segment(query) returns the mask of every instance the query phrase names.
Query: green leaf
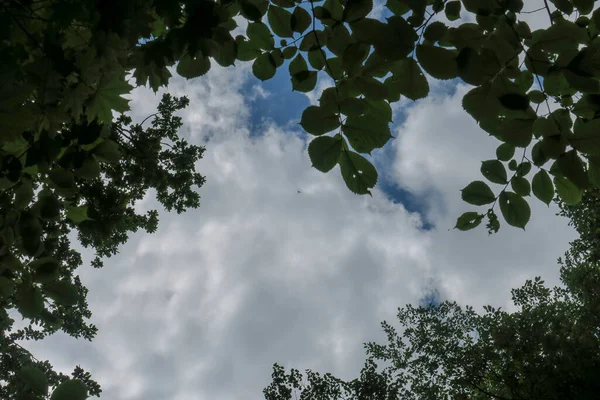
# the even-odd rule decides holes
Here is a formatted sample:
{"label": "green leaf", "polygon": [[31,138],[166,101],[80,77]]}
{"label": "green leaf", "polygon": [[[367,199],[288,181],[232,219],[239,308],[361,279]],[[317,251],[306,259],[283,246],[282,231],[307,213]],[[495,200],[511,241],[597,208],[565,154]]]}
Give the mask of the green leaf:
{"label": "green leaf", "polygon": [[545,170],[539,170],[534,176],[532,180],[532,190],[534,195],[540,200],[549,206],[552,201],[554,197],[554,187],[551,178]]}
{"label": "green leaf", "polygon": [[506,170],[504,166],[501,161],[495,160],[486,160],[488,161],[483,161],[480,170],[483,176],[487,178],[491,182],[499,184],[507,184],[507,174]]}
{"label": "green leaf", "polygon": [[580,14],[588,14],[593,11],[594,5],[594,1],[596,0],[573,0],[573,4],[578,10]]}
{"label": "green leaf", "polygon": [[292,15],[291,13],[283,8],[273,5],[271,5],[268,10],[267,16],[269,24],[271,28],[275,34],[281,37],[293,37],[294,32],[291,25]]}
{"label": "green leaf", "polygon": [[441,40],[444,36],[448,30],[448,27],[443,23],[439,21],[434,21],[428,25],[424,32],[424,38],[429,41],[434,42]]}
{"label": "green leaf", "polygon": [[318,137],[311,141],[308,147],[308,152],[313,166],[320,171],[325,173],[331,170],[338,163],[343,147],[343,138],[339,135],[334,136],[336,137],[324,136]]}
{"label": "green leaf", "polygon": [[264,53],[257,57],[252,66],[252,71],[255,76],[259,79],[263,81],[270,79],[275,75],[276,71],[276,66],[275,61],[270,53]]}
{"label": "green leaf", "polygon": [[576,125],[574,135],[568,137],[568,141],[575,149],[583,153],[596,156],[600,156],[600,119],[593,119],[591,121]]}
{"label": "green leaf", "polygon": [[241,61],[251,61],[257,58],[261,53],[260,48],[253,42],[247,40],[242,36],[240,35],[236,37],[237,51],[237,58]]}
{"label": "green leaf", "polygon": [[304,37],[300,44],[299,49],[302,51],[308,51],[316,49],[323,47],[327,45],[327,41],[328,35],[323,31],[309,31]]}
{"label": "green leaf", "polygon": [[366,106],[365,105],[365,100],[355,98],[351,97],[352,98],[347,98],[341,101],[339,105],[341,113],[348,116],[358,116],[362,115],[365,111]]}
{"label": "green leaf", "polygon": [[393,88],[401,94],[414,101],[418,99],[425,98],[429,93],[429,84],[417,62],[412,57],[404,60],[399,61],[392,71],[393,75],[392,84]]}
{"label": "green leaf", "polygon": [[373,8],[373,0],[348,0],[345,6],[343,14],[343,20],[346,22],[353,22],[364,18],[370,13]]}
{"label": "green leaf", "polygon": [[307,71],[308,71],[308,66],[306,62],[306,61],[301,53],[298,53],[296,57],[290,62],[288,69],[291,76]]}
{"label": "green leaf", "polygon": [[533,90],[528,93],[528,96],[533,103],[539,104],[545,101],[546,97],[541,91],[537,90]]}
{"label": "green leaf", "polygon": [[94,155],[101,161],[112,163],[116,163],[122,158],[121,153],[119,149],[119,145],[115,142],[111,140],[106,139],[93,149]]}
{"label": "green leaf", "polygon": [[430,45],[418,45],[416,49],[416,56],[423,69],[433,77],[437,79],[452,79],[457,77],[458,71],[455,52],[444,48]]}
{"label": "green leaf", "polygon": [[296,4],[294,0],[272,0],[272,3],[280,7],[289,8],[294,7]]}
{"label": "green leaf", "polygon": [[457,222],[454,228],[463,231],[471,230],[480,225],[481,222],[485,215],[484,214],[480,214],[476,212],[464,212],[457,220]]}
{"label": "green leaf", "polygon": [[59,272],[59,263],[55,258],[51,257],[41,257],[31,262],[29,266],[34,273],[33,278],[34,282],[47,283],[56,280],[58,276]]}
{"label": "green leaf", "polygon": [[525,178],[516,176],[512,178],[511,182],[511,186],[515,193],[516,193],[521,196],[529,196],[531,191],[531,187],[529,181]]}
{"label": "green leaf", "polygon": [[492,120],[497,118],[501,106],[497,97],[493,94],[489,85],[477,87],[470,91],[463,97],[462,104],[464,109],[477,121],[492,119]]}
{"label": "green leaf", "polygon": [[383,147],[388,141],[392,137],[388,123],[380,120],[370,115],[349,117],[341,128],[347,137],[350,144],[357,152],[370,154],[374,149]]}
{"label": "green leaf", "polygon": [[309,28],[312,22],[312,19],[309,13],[302,7],[298,6],[294,10],[291,17],[291,26],[292,30],[299,33],[303,33],[307,29]]}
{"label": "green leaf", "polygon": [[19,287],[16,293],[15,306],[24,318],[34,318],[40,314],[44,308],[43,298],[41,292],[38,287],[23,283]]}
{"label": "green leaf", "polygon": [[314,135],[322,135],[331,131],[339,127],[340,126],[339,117],[333,113],[316,106],[309,106],[304,111],[302,115],[300,124],[307,133]]}
{"label": "green leaf", "polygon": [[71,207],[67,207],[67,215],[66,213],[67,218],[77,224],[90,219],[87,214],[88,208],[88,206],[69,206]]}
{"label": "green leaf", "polygon": [[554,184],[559,196],[565,204],[572,205],[578,204],[581,200],[582,194],[582,190],[579,188],[567,178],[555,176],[554,179]]}
{"label": "green leaf", "polygon": [[369,189],[374,187],[377,182],[377,171],[367,159],[354,152],[346,150],[347,151],[342,151],[339,161],[342,176],[348,188],[355,194],[371,194]]}
{"label": "green leaf", "polygon": [[398,16],[404,15],[410,11],[410,7],[402,0],[387,0],[386,5],[387,8],[394,14]]}
{"label": "green leaf", "polygon": [[478,206],[488,204],[494,202],[496,198],[492,191],[486,183],[482,181],[474,181],[461,190],[461,196],[464,201],[470,204]]}
{"label": "green leaf", "polygon": [[81,380],[75,379],[71,379],[61,383],[55,388],[49,400],[84,400],[88,398],[88,392],[87,387]]}
{"label": "green leaf", "polygon": [[274,49],[275,42],[273,37],[268,27],[263,23],[261,22],[249,23],[246,32],[249,39],[253,43],[260,48],[264,50],[270,50]]}
{"label": "green leaf", "polygon": [[308,52],[308,60],[310,65],[317,70],[320,70],[326,66],[325,56],[321,49],[316,49]]}
{"label": "green leaf", "polygon": [[27,386],[33,390],[36,394],[47,395],[48,391],[48,381],[46,376],[43,371],[36,367],[32,366],[23,366],[19,371],[19,378],[25,382]]}
{"label": "green leaf", "polygon": [[529,105],[529,98],[525,95],[518,93],[505,93],[499,97],[499,102],[506,108],[510,110],[522,110],[524,111],[528,109]]}
{"label": "green leaf", "polygon": [[13,295],[15,289],[15,285],[13,281],[5,277],[1,276],[0,277],[0,299],[5,299]]}
{"label": "green leaf", "polygon": [[531,170],[532,166],[530,162],[526,161],[524,161],[519,164],[516,169],[516,176],[518,177],[522,177],[527,175]]}
{"label": "green leaf", "polygon": [[509,120],[506,120],[499,125],[499,133],[505,142],[517,147],[526,147],[530,144],[533,137],[533,124],[534,120],[528,119],[513,119]]}
{"label": "green leaf", "polygon": [[294,75],[291,79],[292,85],[293,90],[305,93],[312,91],[315,87],[317,82],[317,71],[309,71],[307,70]]}
{"label": "green leaf", "polygon": [[515,151],[515,147],[512,145],[508,143],[502,143],[496,150],[496,155],[499,160],[504,161],[509,161],[514,155]]}
{"label": "green leaf", "polygon": [[454,21],[460,18],[461,5],[461,1],[449,1],[445,6],[445,14],[447,19],[451,21]]}
{"label": "green leaf", "polygon": [[88,101],[86,105],[86,113],[88,118],[88,122],[91,122],[98,117],[98,122],[103,123],[112,123],[112,110],[122,113],[129,110],[129,100],[123,98],[122,95],[129,94],[133,88],[123,77],[113,76],[104,74],[98,84],[96,91]]}
{"label": "green leaf", "polygon": [[176,69],[178,74],[183,77],[189,79],[195,78],[201,76],[205,74],[209,71],[211,66],[210,59],[201,55],[194,59],[187,53],[179,62]]}
{"label": "green leaf", "polygon": [[297,52],[297,48],[294,46],[287,46],[282,52],[283,55],[285,59],[289,59],[293,58],[296,54]]}
{"label": "green leaf", "polygon": [[366,106],[364,114],[371,116],[378,120],[388,122],[393,122],[392,117],[392,109],[389,103],[385,100],[376,100],[364,99],[363,101]]}
{"label": "green leaf", "polygon": [[371,77],[360,76],[352,80],[354,87],[358,89],[367,99],[374,100],[385,100],[388,94],[387,89],[384,84],[375,78]]}
{"label": "green leaf", "polygon": [[341,65],[343,70],[347,71],[349,76],[353,76],[357,74],[362,64],[368,56],[370,50],[370,46],[366,44],[362,43],[350,43],[346,48],[343,53],[341,57]]}
{"label": "green leaf", "polygon": [[51,282],[43,286],[43,291],[51,298],[58,303],[65,306],[69,306],[77,303],[79,299],[79,294],[75,285],[68,281],[64,280],[57,281]]}
{"label": "green leaf", "polygon": [[591,186],[583,161],[580,159],[575,150],[571,150],[560,155],[557,161],[557,164],[562,174],[581,189],[586,189]]}
{"label": "green leaf", "polygon": [[522,197],[515,193],[506,191],[500,194],[499,200],[501,212],[504,218],[509,225],[525,229],[524,228],[529,220],[531,215],[531,210],[526,200]]}
{"label": "green leaf", "polygon": [[14,205],[17,209],[22,210],[26,208],[29,205],[33,198],[34,193],[32,185],[28,181],[22,180],[21,184],[15,191]]}
{"label": "green leaf", "polygon": [[588,176],[590,181],[596,188],[600,188],[600,157],[590,156],[592,157],[588,157]]}

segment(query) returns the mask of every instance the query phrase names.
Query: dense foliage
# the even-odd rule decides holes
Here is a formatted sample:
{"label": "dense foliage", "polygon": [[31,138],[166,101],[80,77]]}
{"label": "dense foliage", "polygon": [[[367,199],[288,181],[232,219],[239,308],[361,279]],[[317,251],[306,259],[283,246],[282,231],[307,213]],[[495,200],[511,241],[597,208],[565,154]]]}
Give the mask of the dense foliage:
{"label": "dense foliage", "polygon": [[[402,96],[416,101],[429,94],[428,79],[458,79],[474,87],[463,99],[464,109],[489,133],[502,142],[494,160],[483,161],[481,172],[488,181],[501,186],[495,192],[482,180],[463,188],[462,197],[468,204],[491,207],[485,212],[467,212],[458,219],[457,229],[472,229],[488,217],[487,229],[494,233],[499,227],[495,204],[509,225],[524,227],[531,216],[526,198],[530,193],[549,204],[556,191],[565,204],[578,204],[586,190],[600,185],[599,141],[600,75],[599,13],[593,0],[553,0],[538,12],[548,12],[548,28],[533,31],[519,18],[524,9],[523,0],[386,0],[387,19],[370,18],[373,0],[147,0],[0,0],[0,355],[0,394],[4,398],[47,398],[50,391],[52,400],[84,398],[100,389],[82,369],[75,369],[72,379],[53,372],[49,364],[34,360],[17,342],[23,339],[39,339],[58,330],[90,340],[96,328],[85,321],[90,315],[85,299],[86,290],[74,273],[82,258],[71,246],[67,234],[75,231],[81,244],[96,250],[95,266],[101,266],[102,258],[114,254],[132,230],[155,230],[158,213],[136,214],[133,205],[151,188],[166,208],[181,212],[200,203],[194,188],[205,181],[193,168],[204,149],[189,144],[176,133],[182,121],[172,113],[188,105],[185,98],[164,97],[148,129],[124,116],[133,85],[166,86],[173,70],[187,79],[204,75],[213,65],[230,66],[237,61],[251,61],[253,74],[263,81],[272,78],[279,67],[289,69],[292,90],[308,92],[314,89],[319,76],[333,82],[320,96],[319,106],[310,106],[301,114],[301,126],[314,137],[307,149],[313,166],[324,173],[338,166],[350,191],[367,195],[377,182],[377,171],[364,155],[384,146],[390,139],[391,104]],[[234,37],[236,19],[248,22],[246,29]],[[23,328],[14,327],[14,314],[24,317]]]}
{"label": "dense foliage", "polygon": [[282,366],[274,364],[271,384],[263,391],[267,400],[311,399],[432,399],[464,399],[527,400],[595,399],[600,388],[597,373],[600,369],[600,263],[598,256],[598,244],[600,220],[600,191],[595,190],[585,195],[582,202],[576,206],[561,204],[564,215],[569,217],[581,236],[571,244],[561,270],[562,287],[547,288],[539,277],[512,291],[512,299],[518,310],[510,313],[487,305],[480,315],[470,306],[462,307],[450,301],[418,307],[408,306],[397,311],[401,332],[385,321],[381,324],[388,338],[388,344],[366,343],[367,359],[359,377],[350,381],[341,380],[330,374],[322,375],[307,369],[306,378],[296,368],[287,373]]}

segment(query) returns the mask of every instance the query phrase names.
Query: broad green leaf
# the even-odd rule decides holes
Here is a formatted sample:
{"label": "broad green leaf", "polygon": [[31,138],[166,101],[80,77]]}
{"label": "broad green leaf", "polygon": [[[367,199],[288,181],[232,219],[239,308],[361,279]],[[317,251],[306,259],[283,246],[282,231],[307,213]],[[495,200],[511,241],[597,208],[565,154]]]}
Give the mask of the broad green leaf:
{"label": "broad green leaf", "polygon": [[288,69],[291,76],[307,71],[308,71],[308,66],[306,62],[306,61],[301,53],[298,53],[296,57],[290,62]]}
{"label": "broad green leaf", "polygon": [[416,61],[412,57],[398,62],[392,71],[393,74],[392,85],[399,93],[414,101],[418,99],[425,98],[429,93],[429,86],[428,82]]}
{"label": "broad green leaf", "polygon": [[67,212],[66,214],[67,218],[77,224],[89,219],[88,215],[87,214],[88,210],[88,206],[69,206],[71,207],[67,207]]}
{"label": "broad green leaf", "polygon": [[294,0],[272,0],[272,3],[280,7],[289,8],[296,6],[296,4]]}
{"label": "broad green leaf", "polygon": [[534,42],[533,46],[537,47],[547,52],[557,53],[575,48],[576,50],[578,44],[584,44],[587,40],[585,29],[578,27],[575,23],[565,20],[557,22],[541,32],[536,36],[536,32],[534,32]]}
{"label": "broad green leaf", "polygon": [[362,64],[365,60],[369,54],[370,46],[366,44],[362,43],[350,43],[346,48],[342,54],[341,59],[341,63],[343,71],[347,71],[349,76],[355,76],[358,72]]}
{"label": "broad green leaf", "polygon": [[346,3],[343,15],[343,20],[346,22],[353,22],[361,19],[366,17],[370,13],[373,8],[373,0],[350,0]]}
{"label": "broad green leaf", "polygon": [[594,1],[596,0],[573,0],[573,4],[578,10],[580,14],[588,14],[593,11],[594,5]]}
{"label": "broad green leaf", "polygon": [[292,85],[293,90],[305,93],[312,91],[315,87],[317,82],[317,71],[310,71],[306,70],[294,75],[291,79]]}
{"label": "broad green leaf", "polygon": [[531,163],[527,161],[523,161],[525,162],[520,162],[515,171],[516,171],[516,176],[521,177],[525,176],[531,171],[532,167]]}
{"label": "broad green leaf", "polygon": [[263,15],[267,12],[268,3],[262,1],[244,0],[240,0],[240,12],[243,17],[251,21],[259,21]]}
{"label": "broad green leaf", "polygon": [[600,188],[600,157],[592,156],[588,158],[588,176],[590,181],[596,188]]}
{"label": "broad green leaf", "polygon": [[261,22],[249,23],[246,32],[249,39],[253,43],[260,48],[264,50],[270,50],[274,49],[274,39],[268,27],[263,23]]}
{"label": "broad green leaf", "polygon": [[86,114],[88,118],[88,122],[92,122],[96,117],[100,123],[108,123],[112,122],[112,110],[122,113],[129,110],[129,101],[120,96],[130,93],[133,88],[124,78],[112,75],[104,74],[100,80],[95,92],[86,104]]}
{"label": "broad green leaf", "polygon": [[512,145],[508,143],[502,143],[496,150],[496,155],[498,159],[498,160],[505,161],[509,161],[514,155],[515,151],[515,147]]}
{"label": "broad green leaf", "polygon": [[21,380],[25,382],[27,386],[33,390],[36,394],[47,395],[48,391],[48,381],[43,371],[36,367],[32,366],[23,366],[19,371],[18,375]]}
{"label": "broad green leaf", "polygon": [[395,15],[400,16],[405,14],[409,12],[410,8],[407,3],[403,0],[387,0],[386,5],[387,8]]}
{"label": "broad green leaf", "polygon": [[489,85],[477,87],[468,92],[463,98],[462,103],[463,107],[475,120],[479,121],[496,118],[499,112],[501,106],[497,97],[493,94]]}
{"label": "broad green leaf", "polygon": [[339,161],[342,176],[348,188],[355,194],[371,194],[370,189],[376,185],[378,176],[376,170],[373,166],[367,159],[352,151],[344,150],[341,155]]}
{"label": "broad green leaf", "polygon": [[525,196],[529,196],[531,191],[531,187],[529,182],[526,178],[517,176],[516,176],[512,178],[511,182],[511,186],[514,192],[519,195],[524,197]]}
{"label": "broad green leaf", "polygon": [[240,35],[236,37],[237,51],[237,58],[241,61],[251,61],[257,58],[261,53],[260,48],[253,42],[247,40],[242,36]]}
{"label": "broad green leaf", "polygon": [[457,77],[458,72],[455,52],[441,47],[426,45],[418,45],[416,48],[416,56],[423,69],[433,77],[437,79],[452,79]]}
{"label": "broad green leaf", "polygon": [[445,14],[447,19],[451,21],[454,21],[460,18],[461,5],[461,1],[449,1],[445,6]]}
{"label": "broad green leaf", "polygon": [[576,125],[574,135],[567,138],[571,146],[580,152],[596,156],[600,156],[600,119],[593,119],[591,121]]}
{"label": "broad green leaf", "polygon": [[322,22],[329,24],[335,22],[333,21],[340,22],[344,19],[343,18],[344,8],[340,0],[326,0],[323,4],[323,8],[327,11],[329,15],[329,19]]}
{"label": "broad green leaf", "polygon": [[550,119],[544,117],[540,117],[535,120],[532,127],[533,133],[536,138],[552,136],[560,135],[560,129],[556,122]]}
{"label": "broad green leaf", "polygon": [[43,298],[39,288],[30,284],[23,283],[18,288],[16,293],[15,306],[24,318],[34,318],[40,314],[44,308]]}
{"label": "broad green leaf", "polygon": [[539,170],[534,176],[532,180],[532,190],[534,195],[540,200],[549,206],[552,201],[554,197],[554,186],[550,177],[545,170]]}
{"label": "broad green leaf", "polygon": [[122,158],[121,153],[119,149],[119,145],[115,142],[111,140],[106,139],[103,141],[93,149],[94,155],[101,161],[109,163],[116,163]]}
{"label": "broad green leaf", "polygon": [[424,32],[424,39],[434,42],[438,41],[442,39],[446,33],[448,29],[446,25],[439,21],[434,21],[428,25]]}
{"label": "broad green leaf", "polygon": [[69,306],[77,303],[79,299],[79,294],[75,285],[65,280],[56,281],[43,285],[43,292],[58,303],[62,305]]}
{"label": "broad green leaf", "polygon": [[556,8],[564,13],[568,14],[570,15],[573,11],[573,4],[571,0],[550,0],[551,4],[552,2]]}
{"label": "broad green leaf", "polygon": [[[320,49],[316,49],[308,52],[308,60],[310,65],[317,70],[320,70],[326,66],[326,62],[324,52]],[[331,68],[331,64],[329,67]]]}
{"label": "broad green leaf", "polygon": [[287,46],[282,52],[283,55],[285,59],[289,59],[293,58],[296,54],[297,52],[297,48],[294,46]]}
{"label": "broad green leaf", "polygon": [[35,256],[40,248],[41,243],[40,241],[40,237],[43,233],[43,229],[38,218],[34,216],[31,212],[22,212],[17,225],[17,230],[18,234],[21,238],[23,249],[26,255]]}
{"label": "broad green leaf", "polygon": [[99,164],[94,155],[90,154],[83,162],[81,167],[74,170],[74,173],[78,178],[91,180],[99,177],[101,173],[101,169]]}
{"label": "broad green leaf", "polygon": [[487,178],[491,182],[499,184],[504,184],[508,183],[507,178],[507,173],[503,163],[497,160],[486,160],[488,161],[483,161],[480,170],[483,176]]}
{"label": "broad green leaf", "polygon": [[528,96],[533,103],[539,104],[545,101],[546,97],[541,91],[537,90],[533,90],[528,93]]}
{"label": "broad green leaf", "polygon": [[518,93],[506,93],[498,97],[498,99],[502,106],[510,110],[527,110],[529,106],[529,98],[525,95]]}
{"label": "broad green leaf", "polygon": [[303,112],[300,124],[307,133],[314,135],[322,135],[331,131],[339,127],[340,125],[339,117],[335,114],[317,106],[309,106]]}
{"label": "broad green leaf", "polygon": [[327,36],[326,32],[320,30],[318,31],[311,31],[306,34],[300,44],[299,49],[302,51],[308,51],[316,49],[321,48],[327,45],[327,40],[328,36]]}
{"label": "broad green leaf", "polygon": [[564,177],[555,176],[553,180],[557,191],[559,196],[565,204],[572,205],[578,204],[581,200],[582,194],[582,190],[573,183],[568,179]]}
{"label": "broad green leaf", "polygon": [[482,181],[474,181],[461,190],[461,196],[464,201],[470,204],[479,206],[482,205],[489,204],[494,202],[496,198],[492,191],[486,183]]}
{"label": "broad green leaf", "polygon": [[542,143],[538,141],[533,147],[531,150],[531,159],[534,165],[540,167],[546,164],[546,163],[549,159],[549,158],[543,151],[542,147]]}
{"label": "broad green leaf", "polygon": [[264,53],[257,57],[252,66],[252,71],[255,76],[259,79],[263,81],[270,79],[275,75],[276,71],[276,65],[274,60],[270,53]]}
{"label": "broad green leaf", "polygon": [[530,208],[526,200],[514,192],[502,192],[499,197],[499,201],[501,212],[504,218],[509,225],[522,228],[524,229],[530,218],[531,214]]}
{"label": "broad green leaf", "polygon": [[581,189],[586,189],[590,187],[590,183],[583,161],[580,159],[575,150],[571,150],[560,155],[557,161],[557,164],[562,174]]}
{"label": "broad green leaf", "polygon": [[501,123],[499,127],[499,132],[502,138],[505,142],[517,147],[527,147],[531,142],[533,135],[533,124],[534,120],[526,119],[514,119],[510,120],[507,120]]}
{"label": "broad green leaf", "polygon": [[51,395],[50,400],[84,400],[88,398],[88,392],[87,387],[81,380],[75,379],[71,379],[61,383],[55,388]]}
{"label": "broad green leaf", "polygon": [[14,205],[17,209],[22,210],[28,206],[32,200],[34,193],[32,185],[28,181],[22,180],[21,184],[15,191]]}
{"label": "broad green leaf", "polygon": [[298,6],[294,10],[291,17],[291,26],[292,30],[299,33],[303,33],[307,29],[309,28],[312,22],[312,19],[309,13],[302,7]]}
{"label": "broad green leaf", "polygon": [[308,147],[308,152],[313,166],[320,171],[325,173],[331,170],[338,162],[342,152],[343,144],[343,139],[339,134],[334,137],[326,136],[321,136],[316,138],[311,141]]}
{"label": "broad green leaf", "polygon": [[341,113],[348,116],[358,116],[362,115],[365,111],[366,106],[365,105],[365,100],[355,98],[351,97],[352,98],[347,98],[341,101],[339,105]]}
{"label": "broad green leaf", "polygon": [[476,212],[464,212],[457,220],[457,222],[454,228],[463,231],[471,230],[480,225],[481,222],[485,215],[484,214],[480,214]]}
{"label": "broad green leaf", "polygon": [[370,154],[373,149],[383,147],[392,136],[387,121],[381,121],[369,115],[364,116],[348,117],[341,129],[347,137],[350,144],[357,152]]}
{"label": "broad green leaf", "polygon": [[179,62],[177,66],[177,73],[181,76],[187,79],[195,78],[201,76],[205,74],[209,71],[211,66],[210,59],[201,55],[194,59],[188,54],[183,57]]}
{"label": "broad green leaf", "polygon": [[273,5],[271,5],[268,10],[267,16],[269,24],[273,32],[277,35],[281,37],[293,37],[294,32],[291,25],[292,15],[291,13],[283,8]]}
{"label": "broad green leaf", "polygon": [[59,270],[59,263],[54,257],[46,257],[38,258],[30,263],[29,266],[33,272],[33,279],[35,282],[46,283],[56,280],[58,278]]}
{"label": "broad green leaf", "polygon": [[389,103],[385,100],[377,100],[363,99],[364,103],[366,106],[364,114],[371,116],[378,120],[388,122],[393,122],[392,115],[392,109]]}
{"label": "broad green leaf", "polygon": [[383,83],[378,80],[376,78],[360,76],[352,80],[352,84],[368,99],[373,100],[383,100],[388,96],[387,89]]}

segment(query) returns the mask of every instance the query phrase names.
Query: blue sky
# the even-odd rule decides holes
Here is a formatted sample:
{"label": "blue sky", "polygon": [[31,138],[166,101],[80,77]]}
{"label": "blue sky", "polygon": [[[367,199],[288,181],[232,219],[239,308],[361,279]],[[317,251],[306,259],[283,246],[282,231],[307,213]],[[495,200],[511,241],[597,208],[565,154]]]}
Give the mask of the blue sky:
{"label": "blue sky", "polygon": [[[252,76],[248,62],[231,69],[215,67],[205,76],[191,81],[173,77],[168,92],[190,97],[190,106],[181,113],[184,125],[180,133],[191,142],[207,146],[205,156],[196,166],[208,181],[200,190],[201,208],[179,215],[161,212],[159,228],[154,235],[138,233],[100,270],[83,266],[78,273],[90,291],[88,299],[99,334],[91,344],[58,334],[40,343],[26,344],[38,358],[50,360],[59,371],[69,372],[75,364],[88,369],[103,386],[105,399],[156,400],[206,400],[261,399],[261,389],[270,383],[271,364],[331,373],[344,379],[353,379],[364,364],[363,342],[385,340],[380,321],[394,322],[398,307],[450,300],[479,309],[487,304],[510,309],[510,289],[540,274],[549,285],[558,284],[557,257],[562,256],[575,234],[566,221],[555,216],[556,209],[531,199],[532,218],[525,231],[503,226],[498,234],[489,237],[483,228],[464,233],[452,229],[459,214],[473,209],[460,200],[460,189],[479,177],[480,161],[494,157],[497,141],[481,131],[459,104],[468,87],[450,82],[431,81],[431,97],[416,103],[402,99],[396,107],[392,134],[397,137],[373,155],[381,179],[372,196],[354,196],[345,186],[337,168],[325,175],[312,168],[306,149],[308,138],[297,125],[303,109],[320,93],[293,93],[285,67],[274,79],[262,84]],[[156,93],[140,87],[132,93],[131,116],[137,121],[152,113],[165,90]],[[151,195],[137,206],[141,211],[158,207]],[[84,250],[84,263],[93,256]]]}

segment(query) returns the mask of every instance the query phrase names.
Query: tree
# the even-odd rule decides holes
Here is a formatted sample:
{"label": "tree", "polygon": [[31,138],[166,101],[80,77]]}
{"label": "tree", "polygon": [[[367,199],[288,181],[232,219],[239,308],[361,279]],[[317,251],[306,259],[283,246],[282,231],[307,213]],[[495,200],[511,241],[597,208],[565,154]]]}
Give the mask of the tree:
{"label": "tree", "polygon": [[[451,301],[414,308],[410,304],[398,311],[401,333],[385,321],[381,324],[388,338],[388,344],[366,343],[365,347],[368,356],[359,378],[349,381],[343,381],[329,374],[321,375],[307,369],[305,381],[298,370],[292,368],[288,374],[282,366],[274,364],[272,382],[264,391],[266,400],[303,399],[493,399],[499,400],[566,399],[595,399],[600,388],[596,375],[600,367],[600,298],[598,288],[600,273],[598,253],[598,227],[600,223],[599,190],[587,192],[580,204],[573,206],[560,202],[561,214],[569,217],[581,236],[571,244],[561,268],[561,277],[564,287],[546,288],[540,277],[527,281],[521,288],[512,290],[512,298],[519,311],[511,313],[485,305],[483,314],[476,313],[470,305],[463,308]],[[378,362],[389,366],[378,370]]]}
{"label": "tree", "polygon": [[[462,99],[464,108],[484,130],[501,141],[496,160],[483,161],[481,172],[487,180],[502,187],[496,195],[484,181],[472,182],[462,190],[463,200],[476,206],[492,205],[486,212],[467,212],[457,219],[457,229],[474,229],[487,216],[487,231],[496,232],[500,223],[494,208],[497,203],[507,224],[524,228],[531,214],[525,197],[531,193],[548,204],[556,191],[565,204],[577,204],[587,189],[600,186],[598,133],[600,98],[598,55],[600,15],[592,0],[554,0],[538,12],[549,12],[548,28],[532,31],[519,17],[524,7],[523,0],[388,0],[386,7],[393,15],[382,22],[369,17],[373,0],[179,0],[0,0],[0,122],[0,291],[3,358],[1,388],[8,398],[20,395],[43,398],[48,383],[53,387],[66,377],[54,376],[49,367],[35,362],[13,342],[20,337],[36,339],[59,328],[76,337],[92,338],[95,328],[84,323],[89,311],[85,303],[86,290],[72,273],[82,261],[65,238],[74,229],[83,245],[94,248],[98,256],[93,265],[101,266],[101,258],[115,253],[129,232],[142,228],[152,233],[156,226],[156,213],[136,215],[131,205],[153,187],[161,204],[178,212],[198,205],[198,196],[191,188],[202,184],[203,178],[194,171],[194,162],[204,151],[176,136],[180,121],[172,113],[186,105],[188,100],[165,97],[151,128],[144,129],[122,114],[130,109],[124,96],[132,91],[128,73],[137,86],[165,87],[174,70],[185,79],[202,76],[214,63],[227,67],[238,61],[252,61],[253,75],[265,81],[284,65],[289,69],[292,89],[306,93],[315,87],[319,74],[333,83],[324,91],[317,106],[309,106],[301,115],[301,126],[314,137],[307,148],[313,166],[324,173],[338,166],[350,191],[367,195],[377,182],[377,171],[364,155],[384,146],[390,139],[391,106],[401,95],[416,101],[429,94],[428,76],[437,79],[458,79],[475,87]],[[84,397],[81,381],[92,395],[100,390],[81,372],[75,378],[55,388],[52,399]],[[10,332],[12,322],[5,310],[13,309],[33,323],[28,330]],[[244,35],[232,36],[236,15],[250,21]],[[442,14],[450,21],[467,20],[458,27],[449,27],[439,20]],[[530,181],[527,177],[534,164],[539,170]],[[514,156],[516,147],[523,149],[522,155]]]}

